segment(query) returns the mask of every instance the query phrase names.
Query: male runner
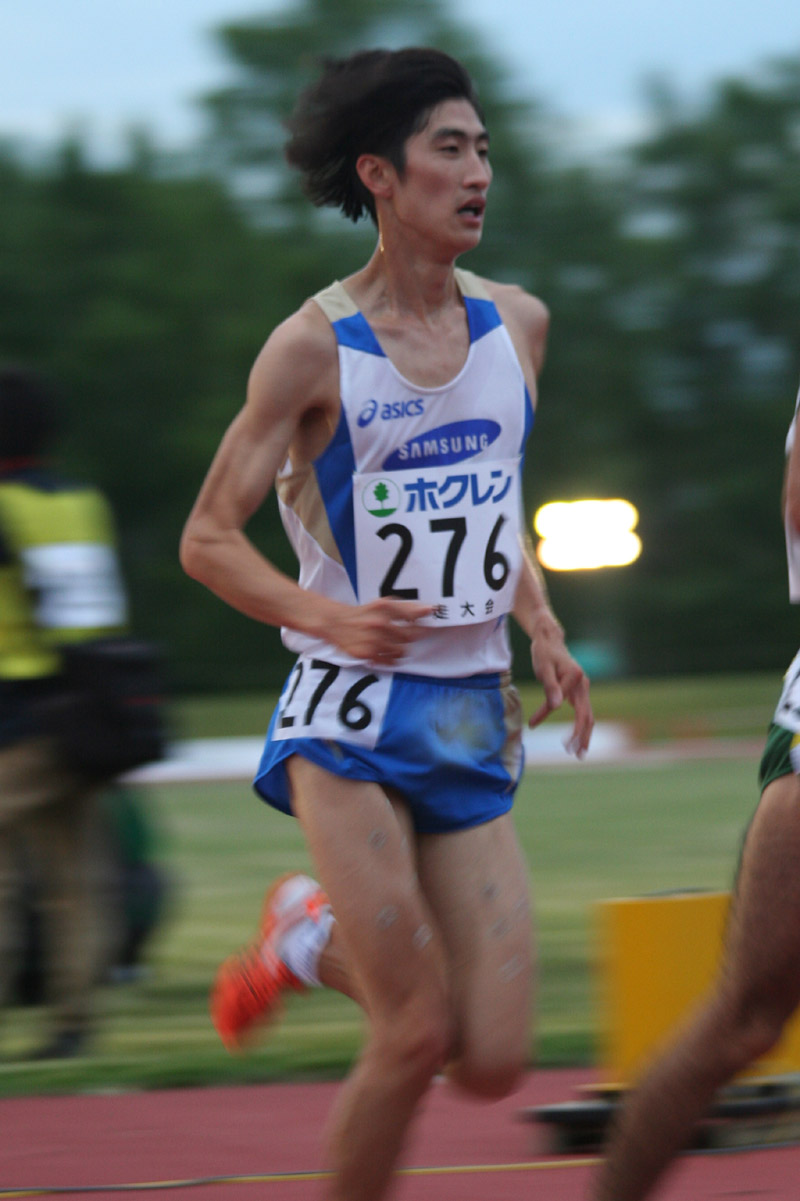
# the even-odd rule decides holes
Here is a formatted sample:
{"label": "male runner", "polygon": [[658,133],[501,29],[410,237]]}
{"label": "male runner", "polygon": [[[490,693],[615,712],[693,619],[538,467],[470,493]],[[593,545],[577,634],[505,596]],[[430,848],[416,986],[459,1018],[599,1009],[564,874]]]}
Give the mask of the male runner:
{"label": "male runner", "polygon": [[[246,404],[226,433],[186,526],[181,557],[186,570],[243,613],[282,629],[284,643],[298,655],[271,724],[255,787],[265,800],[299,818],[324,891],[308,877],[293,876],[272,887],[255,947],[223,964],[212,997],[213,1020],[227,1045],[239,1045],[257,1023],[273,1015],[282,990],[322,982],[360,1000],[367,1014],[366,1047],[339,1097],[331,1128],[332,1198],[365,1201],[384,1197],[415,1108],[440,1069],[471,1093],[498,1098],[512,1089],[528,1054],[532,962],[528,878],[509,813],[522,765],[520,703],[511,683],[507,615],[512,612],[531,640],[532,664],[546,694],[533,725],[568,699],[576,713],[571,749],[584,753],[593,724],[586,677],[570,655],[523,539],[520,462],[531,424],[549,317],[543,304],[516,287],[493,283],[456,268],[457,258],[480,242],[491,176],[487,133],[471,80],[459,63],[436,50],[366,51],[329,64],[295,109],[287,151],[315,204],[335,206],[354,221],[367,212],[378,227],[378,246],[364,267],[312,298],[273,332],[253,366]],[[248,541],[243,528],[274,484],[300,567],[298,583],[279,572]]]}

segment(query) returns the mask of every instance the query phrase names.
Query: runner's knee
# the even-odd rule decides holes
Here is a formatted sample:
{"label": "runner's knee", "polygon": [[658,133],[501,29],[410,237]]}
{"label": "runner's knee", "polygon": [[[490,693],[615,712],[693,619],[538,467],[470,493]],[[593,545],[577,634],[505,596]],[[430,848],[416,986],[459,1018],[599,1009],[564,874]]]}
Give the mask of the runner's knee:
{"label": "runner's knee", "polygon": [[771,1050],[780,1038],[789,1015],[780,1007],[762,1005],[740,1016],[737,1033],[745,1063],[749,1063],[761,1057]]}
{"label": "runner's knee", "polygon": [[724,1045],[730,1060],[730,1073],[737,1072],[769,1052],[780,1038],[791,1011],[782,1000],[744,996],[728,1004],[722,1020],[717,1029],[720,1043]]}
{"label": "runner's knee", "polygon": [[425,1006],[411,1005],[373,1031],[372,1047],[375,1053],[383,1062],[386,1071],[398,1078],[428,1081],[444,1067],[452,1045],[452,1029],[445,1005],[432,1004]]}

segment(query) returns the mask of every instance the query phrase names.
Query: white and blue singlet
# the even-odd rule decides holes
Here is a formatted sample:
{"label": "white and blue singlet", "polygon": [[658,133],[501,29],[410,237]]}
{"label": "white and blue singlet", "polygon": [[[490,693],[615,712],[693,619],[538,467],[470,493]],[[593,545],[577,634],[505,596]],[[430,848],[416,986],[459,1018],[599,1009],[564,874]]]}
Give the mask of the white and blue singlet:
{"label": "white and blue singlet", "polygon": [[511,656],[507,627],[522,563],[521,461],[535,411],[515,350],[494,304],[479,278],[460,269],[455,272],[469,323],[470,345],[466,362],[454,379],[438,387],[421,387],[403,377],[384,353],[365,318],[339,282],[314,297],[331,322],[338,344],[341,408],[337,429],[325,450],[311,463],[286,462],[275,483],[282,519],[299,562],[299,585],[354,606],[387,595],[433,605],[425,634],[409,646],[400,671],[385,671],[351,658],[334,645],[290,629],[281,630],[284,644],[298,655],[272,719],[254,788],[272,806],[292,812],[285,760],[298,753],[336,775],[392,786],[404,795],[419,832],[441,832],[480,824],[510,809],[523,764],[520,703],[510,679]]}

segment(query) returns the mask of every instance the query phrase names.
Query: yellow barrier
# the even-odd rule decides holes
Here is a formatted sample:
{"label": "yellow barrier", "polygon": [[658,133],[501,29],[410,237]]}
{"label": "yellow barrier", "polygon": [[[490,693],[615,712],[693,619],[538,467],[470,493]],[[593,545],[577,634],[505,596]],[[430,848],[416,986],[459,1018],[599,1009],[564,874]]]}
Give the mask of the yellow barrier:
{"label": "yellow barrier", "polygon": [[[729,892],[711,893],[681,893],[601,902],[597,908],[597,959],[599,1067],[608,1082],[629,1086],[687,1013],[710,988],[719,963],[730,898]],[[782,1075],[800,1070],[800,1016],[795,1015],[779,1044],[746,1074],[759,1076]]]}

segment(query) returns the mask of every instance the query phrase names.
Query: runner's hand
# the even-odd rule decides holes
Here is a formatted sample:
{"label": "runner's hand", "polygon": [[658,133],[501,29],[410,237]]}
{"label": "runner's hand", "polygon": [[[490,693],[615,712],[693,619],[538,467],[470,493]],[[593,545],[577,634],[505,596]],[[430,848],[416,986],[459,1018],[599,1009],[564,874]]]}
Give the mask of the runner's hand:
{"label": "runner's hand", "polygon": [[353,658],[370,662],[379,667],[391,668],[401,661],[409,644],[428,631],[418,623],[433,612],[433,607],[414,602],[389,598],[383,598],[358,606],[339,605],[330,628],[326,633],[329,640]]}
{"label": "runner's hand", "polygon": [[560,627],[555,621],[550,625],[539,626],[531,646],[532,663],[535,675],[542,685],[545,695],[545,701],[527,722],[532,729],[540,724],[566,701],[573,706],[575,717],[572,734],[566,745],[568,751],[579,758],[583,757],[589,746],[594,720],[589,693],[589,680],[581,667],[570,655],[565,645]]}

